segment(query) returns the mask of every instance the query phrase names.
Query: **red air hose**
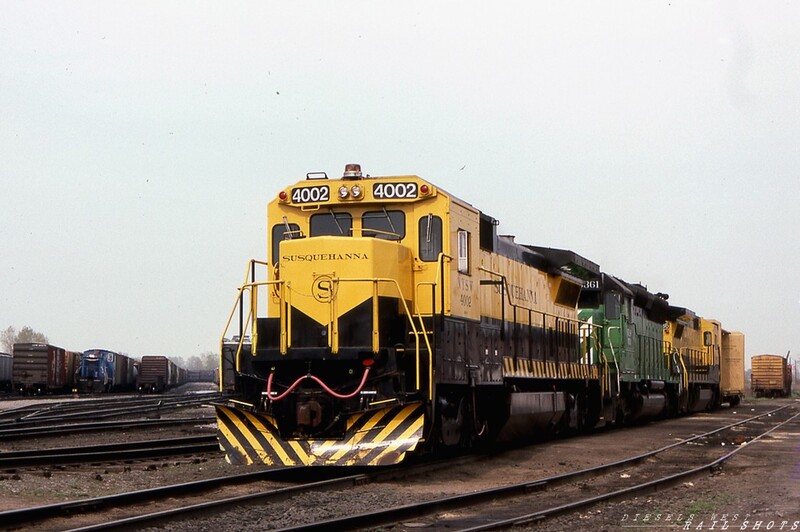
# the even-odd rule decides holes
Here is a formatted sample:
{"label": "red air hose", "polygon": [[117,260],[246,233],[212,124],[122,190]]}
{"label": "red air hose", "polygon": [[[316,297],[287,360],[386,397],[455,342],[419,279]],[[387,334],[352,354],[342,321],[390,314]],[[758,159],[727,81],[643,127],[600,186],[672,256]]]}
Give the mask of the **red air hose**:
{"label": "red air hose", "polygon": [[286,391],[276,397],[272,397],[272,380],[275,372],[271,372],[268,378],[266,391],[268,399],[271,401],[278,401],[284,398],[297,386],[304,380],[309,378],[317,382],[322,388],[335,397],[341,399],[348,399],[358,394],[362,389],[367,379],[370,369],[369,367],[366,367],[360,383],[356,389],[352,393],[344,395],[336,392],[326,385],[322,380],[315,376],[310,374],[302,376],[295,381]]}

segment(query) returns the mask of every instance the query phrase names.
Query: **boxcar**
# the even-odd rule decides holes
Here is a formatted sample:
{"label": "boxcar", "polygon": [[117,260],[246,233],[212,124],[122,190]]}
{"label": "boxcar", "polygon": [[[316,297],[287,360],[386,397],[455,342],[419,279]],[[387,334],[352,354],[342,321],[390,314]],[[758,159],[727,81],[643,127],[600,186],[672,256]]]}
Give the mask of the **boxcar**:
{"label": "boxcar", "polygon": [[74,382],[77,353],[49,344],[33,343],[18,343],[13,345],[13,361],[12,380],[14,389],[21,394],[35,394],[54,393],[70,391]]}
{"label": "boxcar", "polygon": [[0,393],[9,393],[11,389],[12,369],[13,358],[11,354],[5,353],[0,353]]}
{"label": "boxcar", "polygon": [[186,383],[188,380],[188,371],[178,366],[171,360],[165,356],[161,355],[144,355],[139,365],[137,380],[137,390],[141,392],[162,392],[170,388]]}
{"label": "boxcar", "polygon": [[217,372],[214,368],[214,370],[187,370],[186,373],[187,377],[185,382],[217,382]]}
{"label": "boxcar", "polygon": [[144,355],[141,360],[137,380],[137,390],[141,392],[162,392],[169,386],[170,370],[170,361],[164,355]]}
{"label": "boxcar", "polygon": [[752,364],[751,386],[753,394],[757,397],[788,397],[791,393],[792,378],[791,367],[788,363],[787,357],[773,354],[763,354],[759,355],[754,355],[751,360]]}

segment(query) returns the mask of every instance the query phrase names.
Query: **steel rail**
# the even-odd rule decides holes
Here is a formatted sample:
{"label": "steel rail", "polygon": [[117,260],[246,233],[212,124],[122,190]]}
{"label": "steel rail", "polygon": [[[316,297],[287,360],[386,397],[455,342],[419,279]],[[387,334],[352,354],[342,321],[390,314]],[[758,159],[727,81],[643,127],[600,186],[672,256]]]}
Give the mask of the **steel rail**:
{"label": "steel rail", "polygon": [[0,441],[33,437],[45,435],[49,437],[86,432],[136,428],[207,423],[216,423],[216,416],[201,416],[203,417],[146,419],[115,421],[107,421],[54,425],[0,429]]}
{"label": "steel rail", "polygon": [[[114,508],[173,497],[180,497],[229,485],[258,481],[296,481],[298,477],[309,474],[312,468],[298,467],[251,472],[155,488],[29,508],[0,512],[0,521],[4,526],[36,523],[48,519],[70,516],[81,512],[102,511],[108,508]],[[100,530],[133,528],[138,529],[142,523],[151,523],[183,516],[202,510],[214,511],[254,501],[262,503],[272,499],[280,499],[311,490],[319,491],[366,484],[384,478],[393,477],[398,474],[398,468],[392,467],[366,473],[353,474],[352,470],[339,468],[314,469],[314,478],[331,477],[324,480],[249,494],[153,513],[88,526],[77,530]],[[432,470],[450,465],[452,461],[446,460],[408,466],[402,471]],[[481,461],[482,457],[469,456],[460,460]]]}
{"label": "steel rail", "polygon": [[563,505],[538,511],[508,519],[504,519],[460,531],[463,532],[473,532],[529,523],[589,506],[601,502],[627,498],[633,495],[649,493],[674,485],[689,478],[692,478],[706,472],[712,473],[720,468],[723,463],[745,448],[781,427],[800,417],[800,412],[750,440],[746,445],[736,447],[731,451],[709,463],[671,475],[604,494]]}
{"label": "steel rail", "polygon": [[[523,494],[586,477],[591,477],[619,469],[680,445],[684,445],[727,429],[782,411],[792,405],[785,406],[741,420],[634,457],[570,473],[535,480],[528,482],[476,492],[465,495],[448,497],[418,504],[399,507],[287,528],[281,530],[321,530],[348,529],[381,525],[412,517],[420,517],[435,511],[468,505],[478,502],[518,494]],[[335,488],[347,484],[365,484],[387,476],[396,476],[399,470],[406,475],[417,469],[431,468],[430,463],[404,468],[392,468],[384,472],[350,476],[293,487],[214,501],[132,517],[76,529],[82,532],[103,529],[135,529],[145,524],[152,524],[182,518],[194,512],[218,512],[237,505],[255,501],[263,503],[276,498],[284,498],[294,493]],[[466,458],[472,460],[475,456]]]}
{"label": "steel rail", "polygon": [[66,516],[79,512],[93,511],[99,511],[108,507],[115,507],[134,504],[141,502],[147,502],[172,496],[184,496],[188,494],[212,489],[229,484],[275,479],[281,479],[287,472],[283,470],[267,470],[213,478],[155,488],[122,493],[27,508],[0,512],[0,522],[3,526],[28,524],[47,519]]}
{"label": "steel rail", "polygon": [[126,460],[201,453],[220,452],[217,435],[199,436],[96,445],[90,446],[12,451],[0,453],[0,469],[7,468],[25,467],[45,465],[110,462],[117,462]]}
{"label": "steel rail", "polygon": [[370,475],[363,475],[359,474],[304,484],[300,486],[295,486],[277,489],[266,492],[243,495],[186,506],[118,520],[69,530],[68,532],[85,532],[103,530],[136,530],[147,524],[153,524],[165,520],[174,520],[175,518],[207,511],[215,511],[260,500],[264,502],[267,500],[285,498],[309,491],[319,491],[359,485],[370,482]]}
{"label": "steel rail", "polygon": [[[421,503],[396,507],[356,515],[279,529],[283,531],[340,530],[377,526],[391,524],[405,519],[422,517],[441,511],[514,496],[520,496],[549,487],[618,470],[674,448],[760,418],[769,416],[793,405],[786,405],[777,409],[729,424],[723,427],[685,439],[637,456],[590,468],[521,483],[427,501]],[[488,524],[470,530],[486,530],[499,527],[525,523],[613,498],[620,498],[635,492],[631,487],[608,495],[595,497],[562,506]],[[688,474],[716,467],[743,447],[739,447],[721,459],[694,469],[689,472],[670,476],[669,481],[676,482]],[[649,482],[643,485],[649,490],[666,483],[662,480]],[[799,413],[760,436],[753,441],[798,417]]]}
{"label": "steel rail", "polygon": [[213,398],[203,398],[201,399],[171,399],[165,400],[161,399],[151,404],[113,408],[105,408],[101,411],[91,408],[87,408],[67,413],[53,413],[27,417],[0,424],[0,428],[11,426],[18,427],[37,426],[56,421],[68,421],[72,419],[84,419],[89,415],[95,419],[111,418],[123,415],[171,410],[187,407],[194,407],[209,402]]}
{"label": "steel rail", "polygon": [[0,425],[18,422],[24,420],[54,414],[58,415],[78,411],[88,411],[95,412],[100,408],[121,406],[136,406],[153,404],[159,401],[171,403],[177,401],[209,401],[218,400],[226,395],[218,392],[212,392],[203,394],[198,394],[146,396],[128,394],[103,398],[84,398],[68,401],[47,402],[9,409],[0,410]]}

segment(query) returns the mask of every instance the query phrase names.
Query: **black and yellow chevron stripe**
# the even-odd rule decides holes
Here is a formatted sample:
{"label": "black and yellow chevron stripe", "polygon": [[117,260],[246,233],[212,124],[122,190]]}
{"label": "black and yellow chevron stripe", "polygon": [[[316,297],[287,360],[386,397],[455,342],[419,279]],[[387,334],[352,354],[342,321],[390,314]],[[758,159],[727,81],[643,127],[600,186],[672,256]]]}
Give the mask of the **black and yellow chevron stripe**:
{"label": "black and yellow chevron stripe", "polygon": [[598,371],[597,366],[577,363],[567,363],[551,361],[545,361],[522,359],[515,359],[511,357],[503,357],[504,377],[538,378],[559,379],[598,379]]}
{"label": "black and yellow chevron stripe", "polygon": [[341,439],[321,440],[286,440],[281,438],[276,421],[272,416],[223,405],[216,405],[219,442],[231,464],[245,464],[262,463],[273,466],[286,467],[309,465],[389,465],[401,462],[407,452],[414,450],[422,438],[425,412],[423,405],[417,402],[405,405],[388,407],[378,410],[354,414],[347,420],[345,437]]}

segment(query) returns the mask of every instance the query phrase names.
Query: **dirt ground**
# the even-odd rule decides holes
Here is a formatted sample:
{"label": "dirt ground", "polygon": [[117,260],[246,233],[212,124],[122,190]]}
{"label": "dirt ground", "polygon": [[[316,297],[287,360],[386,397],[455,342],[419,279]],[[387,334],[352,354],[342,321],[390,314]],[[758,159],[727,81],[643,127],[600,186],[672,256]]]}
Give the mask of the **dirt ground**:
{"label": "dirt ground", "polygon": [[[206,530],[213,531],[271,529],[294,526],[307,520],[363,513],[367,508],[390,507],[498,486],[524,482],[605,463],[664,446],[677,440],[706,431],[708,422],[722,424],[748,417],[770,405],[787,404],[785,400],[744,404],[737,408],[653,423],[628,429],[605,431],[589,436],[551,441],[499,454],[480,465],[466,464],[427,474],[420,478],[373,484],[344,491],[305,494],[286,501],[263,506],[253,505],[227,514],[170,525],[168,530]],[[800,420],[754,443],[744,445],[739,453],[716,474],[697,477],[676,487],[645,497],[590,507],[582,511],[515,528],[528,531],[707,530],[800,530]],[[420,518],[404,526],[382,527],[377,530],[453,530],[444,521],[445,516],[462,515],[471,510],[448,511],[432,518]]]}
{"label": "dirt ground", "polygon": [[[100,463],[89,465],[64,465],[0,470],[0,511],[100,496],[170,484],[223,476],[232,471],[221,455],[200,457],[187,457],[137,460],[124,463]],[[0,452],[21,450],[81,446],[203,435],[216,434],[215,423],[167,426],[140,430],[133,429],[73,434],[58,437],[0,441]],[[44,402],[81,401],[88,399],[65,396],[52,396],[45,398],[14,400],[0,400],[0,410],[13,409]],[[214,407],[207,406],[163,412],[162,417],[214,416]],[[215,389],[211,383],[188,385],[180,391],[207,391]]]}
{"label": "dirt ground", "polygon": [[[681,485],[646,497],[595,506],[582,512],[545,521],[537,526],[525,527],[530,530],[574,530],[585,531],[646,530],[800,530],[800,421],[795,420],[791,424],[744,448],[725,464],[719,473],[696,478]],[[740,405],[739,410],[746,410],[751,403]]]}
{"label": "dirt ground", "polygon": [[[228,530],[269,529],[296,524],[299,518],[319,512],[332,515],[362,512],[366,500],[377,506],[393,506],[447,495],[525,481],[600,464],[659,447],[695,433],[701,424],[714,419],[721,421],[743,418],[769,405],[793,403],[800,407],[800,401],[780,400],[742,403],[738,408],[658,422],[623,430],[604,431],[593,435],[547,442],[497,455],[483,466],[466,465],[431,474],[414,482],[400,481],[367,485],[358,490],[325,494],[312,493],[280,504],[243,509],[232,514],[175,523],[166,530]],[[755,443],[748,444],[715,475],[703,476],[651,496],[595,506],[579,512],[516,528],[520,530],[750,530],[800,530],[800,421],[796,420],[786,427]],[[212,477],[243,471],[241,467],[228,466],[221,457],[189,458],[119,464],[10,471],[0,471],[0,511]],[[180,434],[210,433],[213,426],[188,426],[147,433],[147,439]],[[139,434],[70,437],[70,444],[89,444],[101,439],[145,439]],[[409,524],[425,530],[440,530],[434,519]],[[7,443],[0,441],[0,450],[10,450]],[[57,446],[43,439],[39,445]],[[25,447],[16,441],[15,448]]]}

